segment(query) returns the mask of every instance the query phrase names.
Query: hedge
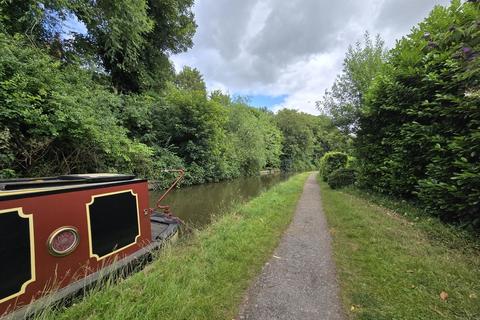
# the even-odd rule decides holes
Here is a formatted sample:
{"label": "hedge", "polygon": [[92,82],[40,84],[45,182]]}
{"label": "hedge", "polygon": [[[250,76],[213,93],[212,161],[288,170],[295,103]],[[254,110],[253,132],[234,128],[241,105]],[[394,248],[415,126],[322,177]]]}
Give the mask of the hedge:
{"label": "hedge", "polygon": [[360,128],[357,134],[356,149],[359,160],[360,182],[363,186],[382,192],[420,200],[429,211],[445,220],[476,228],[480,227],[480,9],[479,3],[454,1],[449,7],[437,6],[425,20],[412,30],[411,34],[397,43],[383,72],[375,80],[366,96],[366,104],[359,122]]}
{"label": "hedge", "polygon": [[333,189],[337,189],[345,187],[351,185],[355,183],[356,175],[355,170],[348,168],[341,168],[332,172],[328,177],[328,185]]}
{"label": "hedge", "polygon": [[347,165],[348,157],[346,153],[340,152],[326,152],[320,161],[320,173],[322,177],[323,181],[327,181],[330,174],[334,171],[341,168],[345,168]]}

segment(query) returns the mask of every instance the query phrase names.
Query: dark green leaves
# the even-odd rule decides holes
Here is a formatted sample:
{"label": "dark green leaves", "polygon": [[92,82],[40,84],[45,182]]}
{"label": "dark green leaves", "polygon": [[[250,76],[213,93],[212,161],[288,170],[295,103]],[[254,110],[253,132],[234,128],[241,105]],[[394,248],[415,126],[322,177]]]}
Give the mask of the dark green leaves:
{"label": "dark green leaves", "polygon": [[407,37],[402,39],[392,51],[384,71],[376,78],[367,95],[365,110],[361,115],[356,147],[361,165],[360,181],[363,185],[381,192],[410,197],[418,197],[430,211],[444,219],[480,228],[480,206],[478,200],[480,196],[480,118],[480,97],[477,93],[480,85],[480,28],[478,22],[480,12],[479,5],[454,1],[449,8],[438,7]]}

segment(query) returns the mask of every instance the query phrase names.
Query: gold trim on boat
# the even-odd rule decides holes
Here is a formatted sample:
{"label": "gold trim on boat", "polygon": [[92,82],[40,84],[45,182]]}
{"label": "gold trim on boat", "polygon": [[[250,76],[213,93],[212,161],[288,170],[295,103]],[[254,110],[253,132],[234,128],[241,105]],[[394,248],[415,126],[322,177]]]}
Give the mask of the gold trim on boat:
{"label": "gold trim on boat", "polygon": [[22,206],[21,207],[13,208],[0,210],[0,214],[7,213],[17,212],[20,217],[29,220],[29,229],[30,251],[30,266],[31,278],[23,283],[19,291],[13,294],[6,297],[0,299],[0,303],[2,303],[25,293],[27,287],[30,283],[35,282],[36,278],[35,261],[34,235],[33,215],[29,214],[24,214]]}

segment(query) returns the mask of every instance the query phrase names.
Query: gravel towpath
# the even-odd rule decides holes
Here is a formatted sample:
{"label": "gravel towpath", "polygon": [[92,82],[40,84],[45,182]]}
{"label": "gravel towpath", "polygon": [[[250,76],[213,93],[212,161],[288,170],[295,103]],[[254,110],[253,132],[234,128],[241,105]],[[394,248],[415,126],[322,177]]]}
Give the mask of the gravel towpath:
{"label": "gravel towpath", "polygon": [[303,193],[298,203],[293,221],[287,230],[269,262],[265,265],[261,274],[255,281],[250,288],[243,304],[240,308],[238,319],[257,319],[265,320],[272,319],[337,320],[344,319],[336,276],[335,267],[332,257],[330,235],[321,204],[320,190],[316,180],[316,174],[311,174],[304,187]]}

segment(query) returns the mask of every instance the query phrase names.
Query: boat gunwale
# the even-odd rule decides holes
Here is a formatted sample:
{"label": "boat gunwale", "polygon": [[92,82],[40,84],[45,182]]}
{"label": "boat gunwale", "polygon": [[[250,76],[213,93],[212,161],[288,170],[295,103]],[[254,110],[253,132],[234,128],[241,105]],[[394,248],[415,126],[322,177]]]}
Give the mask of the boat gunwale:
{"label": "boat gunwale", "polygon": [[101,188],[105,188],[113,186],[120,186],[147,182],[147,179],[133,178],[135,179],[109,182],[89,183],[66,185],[54,187],[37,188],[14,190],[0,190],[0,201],[12,200],[30,197],[36,197],[40,196],[56,194],[61,193],[73,192],[81,190],[87,190]]}

